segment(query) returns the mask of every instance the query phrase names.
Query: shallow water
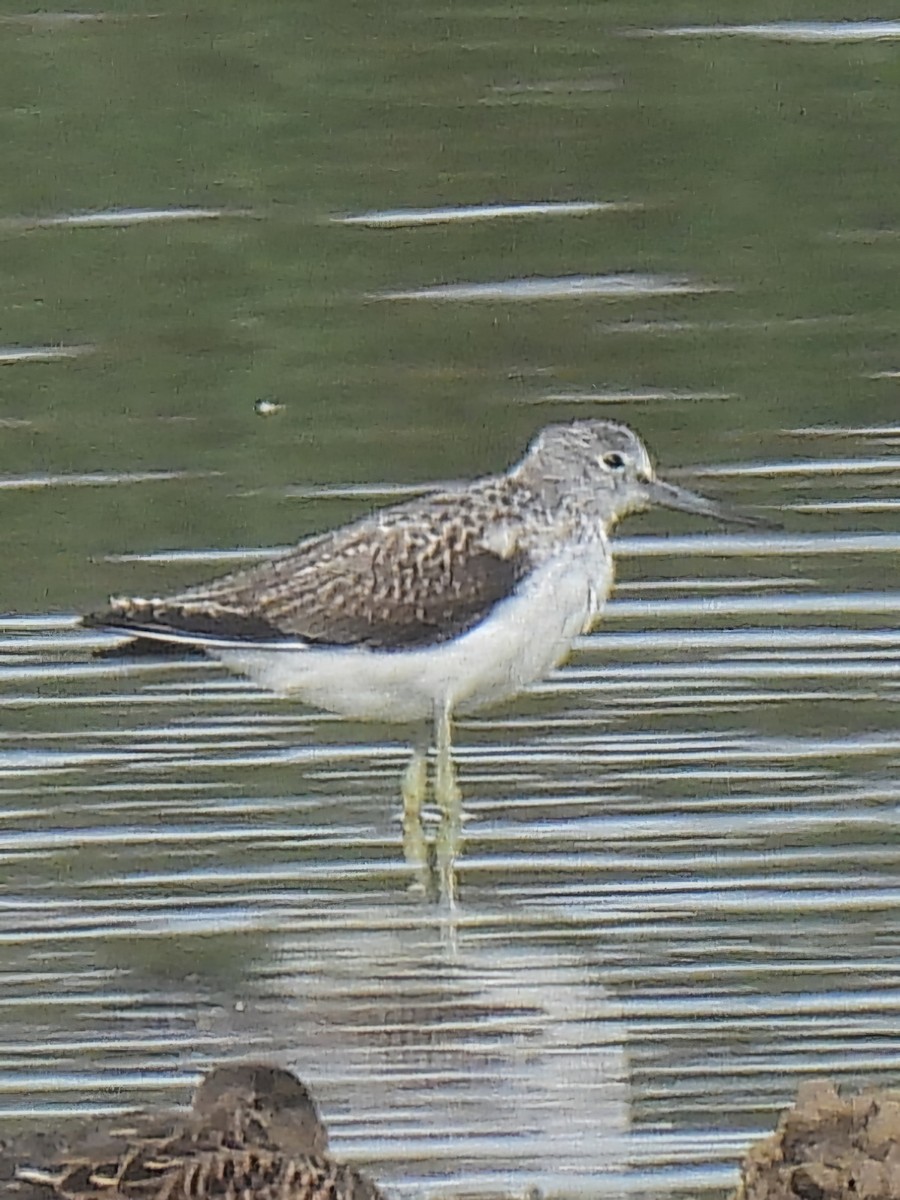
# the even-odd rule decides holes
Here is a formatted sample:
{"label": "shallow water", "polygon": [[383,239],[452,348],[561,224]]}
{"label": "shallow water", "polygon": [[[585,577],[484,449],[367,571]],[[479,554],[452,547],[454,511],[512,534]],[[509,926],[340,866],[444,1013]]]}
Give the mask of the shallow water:
{"label": "shallow water", "polygon": [[[69,1113],[183,1101],[207,1064],[255,1054],[297,1068],[319,1096],[338,1152],[366,1165],[395,1195],[542,1188],[561,1194],[722,1194],[749,1139],[770,1126],[801,1078],[825,1073],[852,1084],[890,1084],[898,1074],[898,640],[896,258],[892,27],[828,25],[829,14],[762,4],[744,29],[714,29],[717,13],[648,2],[636,29],[632,6],[398,7],[231,5],[201,11],[113,4],[103,14],[3,12],[0,85],[7,96],[0,238],[4,251],[0,679],[0,1126],[21,1127]],[[398,785],[410,730],[349,723],[264,694],[206,662],[120,664],[90,656],[103,640],[73,620],[112,591],[165,592],[440,480],[503,469],[542,423],[595,413],[634,423],[673,478],[782,521],[779,532],[733,532],[667,513],[630,521],[617,541],[619,586],[602,623],[560,671],[511,705],[461,721],[456,741],[467,817],[456,918],[416,896],[402,853]]]}

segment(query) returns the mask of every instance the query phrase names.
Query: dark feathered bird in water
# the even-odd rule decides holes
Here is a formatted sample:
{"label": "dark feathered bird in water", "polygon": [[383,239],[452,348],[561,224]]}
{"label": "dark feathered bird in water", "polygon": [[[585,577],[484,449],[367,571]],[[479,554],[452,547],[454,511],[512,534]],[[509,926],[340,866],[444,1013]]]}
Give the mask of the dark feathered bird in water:
{"label": "dark feathered bird in water", "polygon": [[146,1119],[72,1145],[50,1166],[19,1165],[15,1176],[18,1193],[32,1200],[385,1200],[375,1184],[355,1169],[327,1156],[327,1134],[309,1090],[289,1071],[261,1064],[242,1064],[217,1068],[208,1074],[197,1088],[189,1114],[163,1124]]}

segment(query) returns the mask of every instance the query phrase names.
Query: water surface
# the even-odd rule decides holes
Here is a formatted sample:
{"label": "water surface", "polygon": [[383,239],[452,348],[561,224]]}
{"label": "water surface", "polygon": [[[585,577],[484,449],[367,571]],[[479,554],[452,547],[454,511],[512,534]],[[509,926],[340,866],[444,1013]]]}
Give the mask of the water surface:
{"label": "water surface", "polygon": [[[368,1167],[394,1195],[545,1188],[551,1194],[723,1195],[747,1140],[770,1127],[802,1077],[830,1074],[846,1085],[893,1083],[898,1072],[898,698],[896,177],[893,27],[842,23],[837,9],[758,4],[750,27],[722,28],[710,6],[643,3],[637,31],[632,6],[289,6],[266,3],[191,9],[114,3],[101,13],[27,13],[4,4],[0,72],[7,168],[0,191],[2,302],[0,724],[0,1122],[5,1128],[185,1099],[199,1071],[220,1060],[259,1055],[298,1069],[319,1095],[338,1152]],[[542,423],[595,413],[634,424],[680,481],[781,520],[782,531],[741,534],[668,513],[629,521],[618,542],[619,586],[600,629],[580,642],[570,664],[514,703],[461,722],[457,747],[467,815],[456,920],[415,894],[401,851],[398,786],[409,730],[347,722],[268,695],[204,662],[118,664],[90,656],[102,639],[74,622],[111,592],[162,593],[441,481],[505,468]]]}

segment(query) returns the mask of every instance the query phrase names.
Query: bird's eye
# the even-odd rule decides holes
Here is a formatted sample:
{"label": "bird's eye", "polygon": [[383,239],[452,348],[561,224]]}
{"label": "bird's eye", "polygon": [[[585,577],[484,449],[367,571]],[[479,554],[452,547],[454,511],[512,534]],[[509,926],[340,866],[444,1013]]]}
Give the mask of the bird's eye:
{"label": "bird's eye", "polygon": [[626,460],[622,454],[618,452],[609,452],[603,456],[602,462],[609,468],[615,470],[619,470],[625,467]]}

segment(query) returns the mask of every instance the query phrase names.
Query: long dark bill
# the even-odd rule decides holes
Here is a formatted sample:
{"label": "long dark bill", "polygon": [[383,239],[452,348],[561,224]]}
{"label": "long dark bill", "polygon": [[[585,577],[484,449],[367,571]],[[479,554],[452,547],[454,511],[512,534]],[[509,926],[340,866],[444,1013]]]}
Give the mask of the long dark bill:
{"label": "long dark bill", "polygon": [[750,527],[774,529],[780,528],[777,523],[765,518],[759,517],[707,498],[699,494],[655,478],[646,485],[646,492],[651,504],[697,515],[715,518],[727,523],[738,524]]}

